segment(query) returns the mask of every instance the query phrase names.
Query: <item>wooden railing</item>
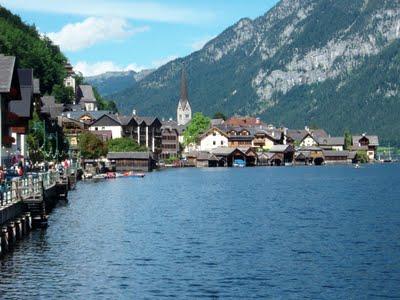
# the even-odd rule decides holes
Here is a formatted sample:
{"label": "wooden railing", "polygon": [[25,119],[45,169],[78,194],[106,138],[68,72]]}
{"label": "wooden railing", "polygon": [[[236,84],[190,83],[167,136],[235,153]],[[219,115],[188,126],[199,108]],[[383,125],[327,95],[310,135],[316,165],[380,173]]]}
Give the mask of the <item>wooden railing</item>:
{"label": "wooden railing", "polygon": [[[55,170],[51,170],[47,172],[43,172],[35,174],[28,174],[27,176],[14,178],[5,182],[0,185],[0,209],[5,206],[10,205],[31,197],[38,197],[42,196],[44,191],[56,185],[60,181],[61,177],[60,173]],[[69,176],[75,173],[77,169],[77,165],[75,164],[65,170],[64,171],[64,175]]]}

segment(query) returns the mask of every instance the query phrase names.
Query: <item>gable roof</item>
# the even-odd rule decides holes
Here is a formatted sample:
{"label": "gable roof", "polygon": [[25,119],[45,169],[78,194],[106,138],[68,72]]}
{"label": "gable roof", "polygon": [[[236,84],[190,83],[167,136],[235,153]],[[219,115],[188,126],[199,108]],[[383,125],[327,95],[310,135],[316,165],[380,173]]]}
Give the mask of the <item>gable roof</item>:
{"label": "gable roof", "polygon": [[41,112],[45,114],[48,114],[51,118],[55,119],[56,118],[63,113],[65,109],[64,105],[60,103],[56,103],[55,98],[54,96],[44,96],[40,99],[43,105],[41,108]]}
{"label": "gable roof", "polygon": [[291,145],[273,145],[269,151],[271,153],[278,153],[290,151],[293,151],[293,149]]}
{"label": "gable roof", "polygon": [[32,101],[33,99],[33,69],[17,69],[20,84],[21,100],[14,100],[10,101],[9,106],[10,111],[16,114],[20,117],[28,118],[32,115],[33,105]]}
{"label": "gable roof", "polygon": [[10,92],[11,84],[12,81],[15,64],[15,57],[13,56],[8,56],[0,55],[0,93],[6,93]]}
{"label": "gable roof", "polygon": [[96,126],[122,126],[121,122],[115,115],[109,114],[104,114],[90,125],[91,127]]}
{"label": "gable roof", "polygon": [[208,136],[209,134],[214,132],[215,131],[216,131],[222,135],[223,136],[227,138],[228,138],[228,135],[223,131],[217,127],[212,127],[209,129],[204,133],[200,136],[200,139],[204,139],[203,138]]}
{"label": "gable roof", "polygon": [[378,136],[374,135],[356,135],[352,137],[354,146],[358,145],[359,141],[364,137],[366,137],[369,141],[369,145],[372,146],[379,146],[379,140]]}
{"label": "gable roof", "polygon": [[79,101],[87,102],[91,102],[96,101],[96,98],[95,98],[93,89],[91,85],[79,85],[78,90],[78,95]]}

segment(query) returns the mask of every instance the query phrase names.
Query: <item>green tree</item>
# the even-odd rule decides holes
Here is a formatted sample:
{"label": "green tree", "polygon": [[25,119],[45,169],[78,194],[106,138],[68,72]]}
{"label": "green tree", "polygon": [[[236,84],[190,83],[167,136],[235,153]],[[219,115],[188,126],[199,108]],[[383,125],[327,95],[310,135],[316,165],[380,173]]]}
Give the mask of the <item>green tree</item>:
{"label": "green tree", "polygon": [[86,131],[79,136],[79,143],[78,141],[79,148],[81,155],[81,157],[89,159],[96,159],[106,155],[107,153],[107,148],[106,144],[95,135]]}
{"label": "green tree", "polygon": [[199,112],[198,112],[196,113],[195,113],[191,121],[187,127],[184,133],[184,142],[186,146],[193,143],[197,143],[200,135],[210,128],[210,119]]}
{"label": "green tree", "polygon": [[66,73],[64,66],[67,60],[60,50],[58,46],[55,46],[49,38],[40,35],[34,25],[28,25],[23,22],[20,17],[13,14],[5,8],[0,6],[0,53],[7,55],[12,55],[16,57],[16,66],[22,68],[33,68],[35,77],[40,79],[40,87],[43,94],[47,93],[51,95],[54,84],[62,84]]}
{"label": "green tree", "polygon": [[74,91],[72,87],[66,87],[63,85],[56,84],[53,88],[53,92],[52,94],[55,98],[57,102],[61,103],[68,104],[72,103],[74,101],[75,97]]}
{"label": "green tree", "polygon": [[366,151],[365,151],[359,150],[361,151],[357,151],[356,156],[356,160],[360,163],[365,163],[369,162],[369,159]]}
{"label": "green tree", "polygon": [[213,117],[215,119],[223,119],[224,121],[228,118],[221,112],[216,112]]}
{"label": "green tree", "polygon": [[352,145],[352,136],[351,134],[347,129],[344,133],[344,143],[345,141],[344,149],[346,150],[350,150],[350,149]]}
{"label": "green tree", "polygon": [[147,151],[147,147],[141,146],[135,141],[131,138],[117,138],[108,141],[108,151],[111,152],[138,152],[136,151],[142,152]]}
{"label": "green tree", "polygon": [[93,87],[94,96],[95,96],[98,105],[98,109],[101,110],[107,110],[117,114],[118,111],[117,106],[115,102],[110,100],[107,100],[103,98],[95,87]]}

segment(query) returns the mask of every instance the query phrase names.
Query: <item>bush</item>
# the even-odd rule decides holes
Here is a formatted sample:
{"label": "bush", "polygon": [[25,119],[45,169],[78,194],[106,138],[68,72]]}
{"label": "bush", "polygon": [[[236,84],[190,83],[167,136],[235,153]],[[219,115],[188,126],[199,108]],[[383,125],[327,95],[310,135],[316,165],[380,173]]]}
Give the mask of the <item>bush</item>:
{"label": "bush", "polygon": [[79,148],[81,155],[83,158],[92,159],[96,159],[106,155],[107,153],[107,148],[106,144],[95,135],[91,133],[87,132],[83,133],[79,136]]}
{"label": "bush", "polygon": [[135,141],[131,138],[117,138],[108,141],[108,151],[111,152],[135,152],[140,151],[138,152],[143,152],[147,151],[147,147],[141,146]]}
{"label": "bush", "polygon": [[369,159],[366,151],[357,151],[356,158],[356,160],[360,163],[365,163],[369,162]]}

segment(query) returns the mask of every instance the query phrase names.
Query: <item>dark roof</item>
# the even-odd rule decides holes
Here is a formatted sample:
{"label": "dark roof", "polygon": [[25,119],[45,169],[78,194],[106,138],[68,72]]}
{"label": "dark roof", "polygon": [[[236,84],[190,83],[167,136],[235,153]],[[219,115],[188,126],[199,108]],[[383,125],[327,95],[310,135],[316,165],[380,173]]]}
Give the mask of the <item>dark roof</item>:
{"label": "dark roof", "polygon": [[319,137],[317,140],[318,144],[322,146],[344,146],[345,143],[344,138],[345,137]]}
{"label": "dark roof", "polygon": [[9,106],[10,111],[16,114],[21,117],[27,118],[31,117],[33,106],[33,101],[32,103],[33,95],[33,69],[17,69],[20,84],[21,100],[14,100],[10,101]]}
{"label": "dark roof", "polygon": [[120,126],[122,125],[120,120],[118,117],[118,116],[111,114],[104,114],[92,123],[91,126]]}
{"label": "dark roof", "polygon": [[77,91],[77,101],[83,105],[86,101],[86,103],[92,103],[96,102],[96,98],[95,98],[93,89],[91,85],[79,85]]}
{"label": "dark roof", "polygon": [[0,93],[6,93],[10,92],[11,85],[13,74],[15,63],[15,57],[13,56],[8,56],[0,55]]}
{"label": "dark roof", "polygon": [[274,153],[279,153],[284,152],[291,151],[293,150],[291,146],[289,145],[273,145],[269,151],[269,152]]}
{"label": "dark roof", "polygon": [[39,95],[41,94],[40,89],[40,79],[36,78],[34,78],[33,83],[33,92],[35,95]]}
{"label": "dark roof", "polygon": [[140,124],[144,123],[149,126],[153,124],[157,119],[158,121],[158,118],[154,117],[144,117],[134,116],[135,119],[138,124]]}
{"label": "dark roof", "polygon": [[107,157],[110,160],[121,159],[149,159],[152,157],[150,152],[109,152],[107,156]]}
{"label": "dark roof", "polygon": [[365,137],[369,140],[369,145],[372,146],[379,146],[379,140],[378,136],[374,135],[356,135],[352,137],[353,141],[353,145],[357,145],[362,138]]}
{"label": "dark roof", "polygon": [[288,129],[286,135],[292,139],[297,142],[301,142],[307,135],[311,135],[311,137],[317,141],[320,138],[324,137],[328,137],[328,134],[323,129],[307,130],[294,130]]}
{"label": "dark roof", "polygon": [[181,93],[179,102],[182,108],[183,109],[184,109],[188,106],[190,107],[189,101],[188,98],[188,93],[187,80],[186,75],[185,68],[182,68],[181,83]]}
{"label": "dark roof", "polygon": [[196,156],[198,161],[218,161],[218,159],[214,154],[207,152],[205,152],[201,151],[203,152],[198,152]]}
{"label": "dark roof", "polygon": [[54,96],[44,96],[40,99],[43,105],[41,108],[41,112],[45,114],[47,114],[52,118],[54,119],[61,115],[65,110],[65,109],[64,105],[60,103],[56,103]]}

